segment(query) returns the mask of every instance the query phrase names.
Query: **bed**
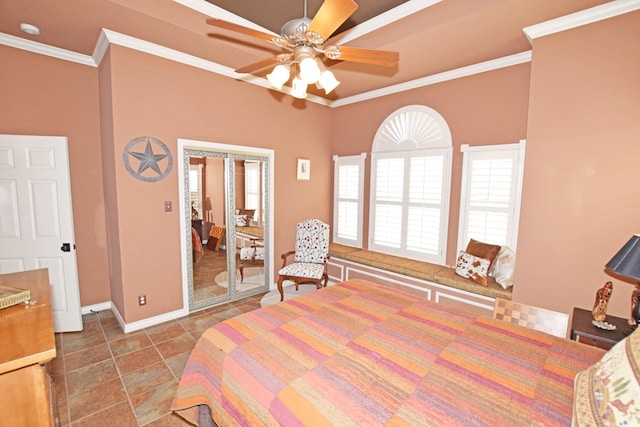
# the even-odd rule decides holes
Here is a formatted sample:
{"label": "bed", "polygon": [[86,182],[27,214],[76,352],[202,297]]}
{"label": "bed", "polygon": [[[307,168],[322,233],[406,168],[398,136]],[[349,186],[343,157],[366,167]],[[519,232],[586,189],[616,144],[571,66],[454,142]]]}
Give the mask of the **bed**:
{"label": "bed", "polygon": [[423,425],[472,426],[520,425],[566,426],[571,424],[575,376],[602,358],[604,350],[483,316],[433,303],[404,291],[361,280],[350,280],[285,302],[243,314],[212,326],[201,337],[188,360],[171,408],[190,421],[200,425],[243,426],[362,425],[416,426]]}
{"label": "bed", "polygon": [[193,258],[193,263],[197,263],[203,258],[204,254],[204,248],[203,248],[200,236],[194,227],[191,227],[191,231]]}

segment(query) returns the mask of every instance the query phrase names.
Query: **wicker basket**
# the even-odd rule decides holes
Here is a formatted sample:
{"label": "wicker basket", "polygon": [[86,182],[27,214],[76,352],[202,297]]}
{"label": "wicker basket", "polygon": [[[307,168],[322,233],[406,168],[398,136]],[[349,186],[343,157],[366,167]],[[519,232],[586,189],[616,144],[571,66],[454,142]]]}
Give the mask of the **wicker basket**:
{"label": "wicker basket", "polygon": [[21,289],[4,286],[0,286],[0,309],[6,308],[14,305],[19,304],[30,299],[30,291]]}

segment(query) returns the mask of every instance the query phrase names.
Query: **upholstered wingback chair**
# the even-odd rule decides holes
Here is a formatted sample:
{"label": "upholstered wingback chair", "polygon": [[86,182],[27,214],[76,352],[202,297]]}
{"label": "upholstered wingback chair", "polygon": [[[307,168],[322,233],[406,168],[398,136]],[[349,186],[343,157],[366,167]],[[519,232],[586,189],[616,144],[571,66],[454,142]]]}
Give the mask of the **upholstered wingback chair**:
{"label": "upholstered wingback chair", "polygon": [[[282,254],[283,263],[282,267],[279,271],[279,276],[277,284],[282,302],[284,297],[283,288],[283,281],[287,280],[294,281],[296,291],[300,283],[314,283],[317,289],[327,286],[328,278],[326,270],[326,262],[329,257],[329,225],[317,219],[310,219],[297,224],[295,250]],[[293,262],[288,264],[286,263],[293,255]]]}

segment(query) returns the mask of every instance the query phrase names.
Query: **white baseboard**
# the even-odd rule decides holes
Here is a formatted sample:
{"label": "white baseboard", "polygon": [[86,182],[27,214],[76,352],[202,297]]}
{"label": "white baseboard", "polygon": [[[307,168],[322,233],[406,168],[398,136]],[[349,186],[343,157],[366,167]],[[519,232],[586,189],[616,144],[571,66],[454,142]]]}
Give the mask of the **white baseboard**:
{"label": "white baseboard", "polygon": [[81,314],[83,315],[111,309],[124,333],[134,332],[145,328],[153,326],[188,315],[188,310],[181,309],[155,316],[131,323],[125,323],[121,315],[114,304],[110,301],[81,307]]}
{"label": "white baseboard", "polygon": [[107,310],[111,310],[112,306],[112,304],[109,300],[109,302],[100,303],[82,307],[81,310],[81,314],[83,315],[97,312]]}

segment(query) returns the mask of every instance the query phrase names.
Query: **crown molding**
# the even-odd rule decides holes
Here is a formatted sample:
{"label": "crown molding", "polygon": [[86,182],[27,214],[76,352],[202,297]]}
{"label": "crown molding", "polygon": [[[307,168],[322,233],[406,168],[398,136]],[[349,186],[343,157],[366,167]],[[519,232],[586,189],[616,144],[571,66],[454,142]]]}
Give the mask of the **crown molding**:
{"label": "crown molding", "polygon": [[232,78],[237,79],[239,74],[234,72],[232,68],[192,55],[154,43],[143,40],[107,29],[103,29],[94,55],[100,55],[100,62],[109,44],[113,44],[170,60]]}
{"label": "crown molding", "polygon": [[[189,54],[107,29],[103,29],[91,56],[47,45],[0,32],[0,44],[96,68],[101,62],[111,43],[225,76],[275,91],[266,79],[246,74],[239,74],[229,67]],[[307,101],[334,108],[393,94],[468,76],[524,63],[531,61],[531,51],[512,55],[401,83],[333,101],[314,95],[308,95]],[[523,31],[530,41],[536,38],[596,22],[640,9],[640,0],[614,0],[614,1],[579,12],[524,28]],[[173,0],[176,2],[200,11],[210,16],[228,20],[262,31],[268,31],[209,3],[198,0]],[[411,0],[385,13],[384,21],[388,23],[435,4],[442,0]],[[367,33],[366,25],[373,21],[372,25],[376,24],[376,17],[362,24],[365,28],[359,30],[353,29],[345,32],[345,36],[355,38]],[[291,90],[285,87],[281,92],[290,95]]]}
{"label": "crown molding", "polygon": [[427,86],[498,69],[526,63],[531,61],[531,51],[524,52],[459,68],[394,85],[348,97],[332,102],[330,107],[338,107],[359,102]]}
{"label": "crown molding", "polygon": [[[250,75],[236,73],[232,68],[192,55],[157,44],[130,36],[107,29],[103,29],[93,54],[93,58],[97,64],[100,64],[110,44],[112,44],[160,57],[165,59],[211,72],[227,77],[248,82],[249,83],[269,89],[273,89],[270,83],[266,79]],[[323,98],[313,95],[309,95],[306,100],[324,105],[328,105],[329,101]],[[281,92],[285,93],[290,95],[291,90],[285,86]]]}
{"label": "crown molding", "polygon": [[354,27],[331,38],[332,44],[345,43],[349,42],[401,19],[441,2],[443,0],[412,0],[401,4]]}
{"label": "crown molding", "polygon": [[201,13],[207,16],[223,20],[262,32],[272,34],[277,37],[281,36],[273,32],[226,10],[209,2],[201,0],[173,0],[174,2]]}
{"label": "crown molding", "polygon": [[91,56],[86,55],[60,48],[55,47],[4,33],[0,33],[0,44],[19,49],[72,62],[94,67],[98,66]]}
{"label": "crown molding", "polygon": [[557,18],[524,28],[523,31],[531,43],[536,38],[553,34],[614,17],[640,9],[640,0],[614,0],[614,1],[571,14]]}
{"label": "crown molding", "polygon": [[[244,74],[236,73],[232,68],[189,54],[107,29],[103,29],[91,57],[37,43],[9,35],[10,46],[56,57],[62,59],[71,60],[95,67],[101,63],[110,45],[113,44],[156,56],[173,61],[266,88],[270,90],[275,90],[265,78]],[[371,91],[334,101],[313,95],[308,95],[305,100],[329,107],[338,107],[438,83],[531,61],[531,52],[525,52],[514,55],[464,67]],[[290,95],[292,90],[285,86],[281,92]],[[33,50],[33,44],[41,45],[40,51]]]}

